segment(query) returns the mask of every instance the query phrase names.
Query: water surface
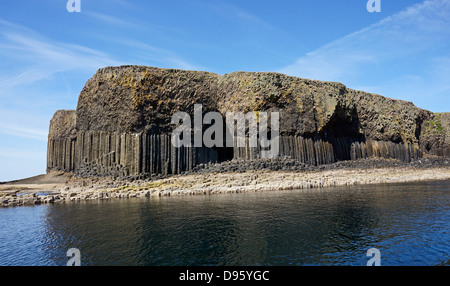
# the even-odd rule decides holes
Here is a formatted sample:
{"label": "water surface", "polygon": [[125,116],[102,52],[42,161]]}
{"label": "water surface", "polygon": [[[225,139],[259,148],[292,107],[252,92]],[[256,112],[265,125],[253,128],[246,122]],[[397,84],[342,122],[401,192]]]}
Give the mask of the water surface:
{"label": "water surface", "polygon": [[78,248],[81,252],[81,265],[314,265],[365,265],[370,258],[365,255],[369,248],[378,248],[381,253],[381,265],[450,265],[450,241],[449,230],[450,208],[450,180],[434,182],[346,187],[307,190],[160,198],[101,201],[8,208],[0,209],[0,265],[63,265],[67,263],[66,251],[70,248]]}

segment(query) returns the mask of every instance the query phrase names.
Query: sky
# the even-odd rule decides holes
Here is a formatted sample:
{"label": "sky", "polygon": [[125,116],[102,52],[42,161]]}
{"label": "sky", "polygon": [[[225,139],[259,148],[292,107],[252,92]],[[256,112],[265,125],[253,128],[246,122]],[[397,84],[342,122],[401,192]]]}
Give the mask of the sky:
{"label": "sky", "polygon": [[381,12],[370,13],[367,9],[367,0],[286,0],[272,1],[250,0],[169,0],[165,1],[133,0],[79,0],[81,12],[68,12],[66,0],[1,0],[0,5],[0,181],[14,180],[45,173],[47,140],[49,122],[55,111],[61,109],[76,109],[78,97],[86,81],[101,67],[133,64],[159,67],[207,71],[222,74],[238,71],[266,71],[319,80],[340,82],[351,88],[379,94],[392,98],[411,101],[417,106],[435,112],[450,112],[450,0],[380,0]]}

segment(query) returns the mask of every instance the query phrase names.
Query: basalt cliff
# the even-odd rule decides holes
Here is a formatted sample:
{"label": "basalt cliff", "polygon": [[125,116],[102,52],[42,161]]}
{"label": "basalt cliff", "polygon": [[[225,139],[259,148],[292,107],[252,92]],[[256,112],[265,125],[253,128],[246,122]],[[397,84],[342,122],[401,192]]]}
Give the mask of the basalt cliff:
{"label": "basalt cliff", "polygon": [[418,160],[424,156],[450,156],[450,113],[437,114],[415,107],[413,103],[384,97],[380,95],[350,89],[340,83],[304,79],[271,72],[238,72],[222,75],[206,72],[138,66],[103,67],[87,82],[80,94],[76,110],[60,110],[55,113],[50,123],[48,141],[47,170],[74,172],[77,176],[148,177],[188,172],[199,165],[234,160],[259,160],[259,147],[174,147],[171,143],[171,134],[176,126],[171,123],[172,115],[179,110],[194,115],[194,104],[202,104],[203,112],[217,111],[224,115],[228,112],[280,112],[280,122],[279,156],[310,165],[323,165],[345,160],[355,160],[363,158],[392,158],[407,162]]}

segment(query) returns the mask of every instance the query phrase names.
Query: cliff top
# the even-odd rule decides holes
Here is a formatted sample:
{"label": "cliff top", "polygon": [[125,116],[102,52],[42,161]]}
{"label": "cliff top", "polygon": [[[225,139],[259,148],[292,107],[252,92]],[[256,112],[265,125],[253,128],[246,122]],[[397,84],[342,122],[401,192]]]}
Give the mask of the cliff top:
{"label": "cliff top", "polygon": [[[54,122],[63,120],[62,124],[57,124],[61,130],[51,130],[51,134],[66,136],[73,133],[75,123],[76,131],[90,131],[168,133],[172,131],[171,117],[175,112],[182,111],[193,114],[193,104],[202,104],[204,113],[211,111],[227,112],[276,111],[280,112],[280,134],[311,136],[318,134],[334,137],[346,136],[418,144],[427,144],[433,147],[444,145],[446,133],[436,126],[448,125],[448,118],[438,116],[429,111],[417,107],[411,102],[389,98],[376,94],[350,89],[341,83],[299,78],[273,72],[247,72],[241,71],[220,75],[210,72],[128,65],[116,67],[106,67],[98,70],[94,76],[88,80],[80,94],[76,114],[70,113],[64,122],[62,114],[55,114]],[[434,124],[437,119],[440,123]]]}

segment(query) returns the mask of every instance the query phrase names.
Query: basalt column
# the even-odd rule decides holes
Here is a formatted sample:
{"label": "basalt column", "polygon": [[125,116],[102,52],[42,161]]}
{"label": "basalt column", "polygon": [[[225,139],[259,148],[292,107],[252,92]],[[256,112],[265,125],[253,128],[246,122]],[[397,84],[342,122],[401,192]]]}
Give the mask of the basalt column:
{"label": "basalt column", "polygon": [[76,123],[76,112],[73,110],[59,110],[54,115],[50,122],[47,149],[47,170],[56,170],[67,171],[69,172],[74,170],[76,165],[76,142],[77,138],[75,129]]}
{"label": "basalt column", "polygon": [[254,113],[259,123],[261,114],[275,112],[279,113],[279,156],[291,158],[309,165],[327,164],[343,160],[355,160],[363,158],[390,158],[408,162],[426,155],[449,156],[450,114],[438,114],[416,107],[413,103],[350,89],[340,83],[304,79],[271,72],[235,72],[223,75],[206,72],[138,66],[103,67],[87,82],[80,93],[76,110],[61,110],[56,112],[50,123],[47,152],[47,169],[71,171],[80,176],[136,176],[151,177],[157,175],[179,174],[191,170],[198,165],[234,159],[259,160],[262,151],[260,147],[250,147],[248,137],[244,146],[207,147],[189,147],[175,148],[171,143],[171,136],[176,125],[172,120],[174,113],[181,112],[187,114],[193,125],[195,106],[201,104],[203,117],[209,112],[218,112],[225,119],[227,114]]}
{"label": "basalt column", "polygon": [[203,148],[185,147],[177,148],[172,145],[170,135],[162,134],[134,133],[110,133],[93,131],[91,132],[78,132],[76,150],[77,150],[76,173],[81,176],[95,176],[93,175],[120,177],[129,176],[135,176],[150,177],[154,175],[162,175],[179,174],[185,171],[190,171],[196,165],[202,163],[217,162],[217,152],[215,149]]}

